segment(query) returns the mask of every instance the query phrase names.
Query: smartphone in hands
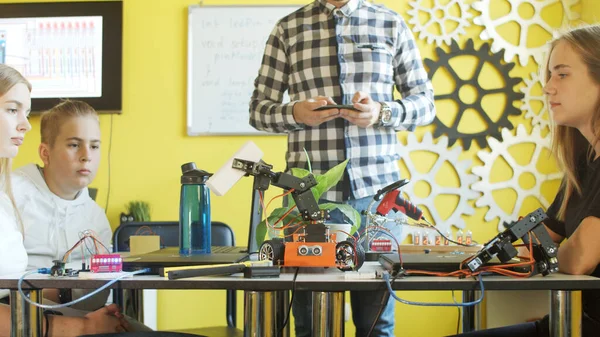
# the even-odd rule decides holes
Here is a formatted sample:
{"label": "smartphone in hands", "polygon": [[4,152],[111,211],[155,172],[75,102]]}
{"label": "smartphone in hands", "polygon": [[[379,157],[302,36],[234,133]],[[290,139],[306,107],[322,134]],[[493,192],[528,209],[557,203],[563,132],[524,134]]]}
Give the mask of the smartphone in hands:
{"label": "smartphone in hands", "polygon": [[317,108],[313,110],[316,111],[318,111],[330,109],[347,109],[349,110],[360,111],[357,109],[352,105],[326,105]]}

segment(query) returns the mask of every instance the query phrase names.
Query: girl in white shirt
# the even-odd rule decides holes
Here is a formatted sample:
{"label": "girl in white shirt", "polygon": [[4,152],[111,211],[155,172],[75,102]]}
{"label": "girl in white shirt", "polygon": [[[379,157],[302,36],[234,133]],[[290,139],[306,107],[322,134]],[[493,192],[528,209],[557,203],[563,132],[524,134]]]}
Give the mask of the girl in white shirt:
{"label": "girl in white shirt", "polygon": [[[23,243],[22,224],[16,210],[14,199],[12,194],[10,177],[11,159],[17,155],[19,147],[23,142],[25,134],[32,128],[27,119],[30,111],[31,103],[30,95],[31,85],[15,70],[7,66],[0,64],[0,178],[2,189],[0,193],[0,256],[1,260],[0,267],[0,275],[14,274],[24,272],[27,266],[27,255]],[[0,297],[4,297],[9,293],[3,292]]]}

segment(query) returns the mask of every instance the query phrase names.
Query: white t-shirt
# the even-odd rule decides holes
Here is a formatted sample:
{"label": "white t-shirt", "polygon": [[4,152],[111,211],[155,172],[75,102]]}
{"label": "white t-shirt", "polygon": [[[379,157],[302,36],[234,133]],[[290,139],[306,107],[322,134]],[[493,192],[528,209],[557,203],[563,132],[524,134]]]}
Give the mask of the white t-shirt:
{"label": "white t-shirt", "polygon": [[[83,189],[74,200],[66,200],[59,197],[50,191],[37,165],[29,164],[14,171],[12,177],[13,191],[17,205],[24,223],[25,235],[24,245],[29,257],[29,268],[49,268],[53,265],[52,261],[62,259],[65,253],[80,240],[80,233],[86,230],[92,230],[97,234],[97,238],[111,251],[112,231],[104,211],[91,199],[87,188]],[[71,253],[67,264],[67,268],[81,269],[82,255],[82,249],[79,247]],[[89,264],[90,253],[84,245],[84,254]],[[98,245],[100,253],[106,253],[102,247]]]}
{"label": "white t-shirt", "polygon": [[[16,218],[12,204],[8,196],[4,191],[0,191],[0,267],[0,275],[7,275],[21,273],[25,271],[28,263],[27,254],[23,244],[23,237],[20,231]],[[0,298],[7,296],[9,291],[0,289]]]}

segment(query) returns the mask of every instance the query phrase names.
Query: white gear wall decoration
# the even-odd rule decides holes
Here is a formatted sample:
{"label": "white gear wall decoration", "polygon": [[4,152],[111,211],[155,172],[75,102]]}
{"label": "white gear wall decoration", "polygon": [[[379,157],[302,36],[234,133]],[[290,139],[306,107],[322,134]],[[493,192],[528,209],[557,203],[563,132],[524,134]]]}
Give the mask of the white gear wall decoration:
{"label": "white gear wall decoration", "polygon": [[[531,119],[533,126],[539,125],[542,130],[549,128],[549,111],[546,97],[542,93],[536,94],[532,93],[537,84],[542,90],[544,85],[536,72],[533,72],[530,79],[525,78],[524,81],[526,85],[525,87],[521,89],[525,96],[522,100],[521,110],[525,111],[525,119]],[[539,111],[535,111],[531,103],[534,102],[538,102],[543,106]]]}
{"label": "white gear wall decoration", "polygon": [[[472,185],[472,189],[481,192],[482,196],[474,203],[478,207],[490,207],[485,216],[487,222],[497,217],[501,220],[498,225],[498,231],[504,230],[504,224],[517,220],[520,213],[520,206],[526,198],[531,197],[537,198],[542,206],[546,208],[550,205],[550,201],[545,198],[541,191],[542,183],[547,181],[561,179],[563,174],[558,172],[545,175],[539,172],[536,167],[543,149],[550,150],[550,136],[542,137],[539,126],[534,127],[529,135],[524,126],[518,125],[515,136],[507,129],[502,130],[502,142],[490,137],[488,142],[491,152],[484,150],[477,153],[484,166],[473,167],[472,171],[482,179]],[[504,189],[512,189],[518,194],[511,214],[505,212],[496,202],[492,194],[496,190]],[[513,170],[513,175],[511,179],[499,182],[491,183],[490,178],[493,165],[501,156]],[[529,163],[521,166],[512,156],[509,151],[512,146],[523,143],[534,144],[535,149]],[[525,190],[520,186],[519,179],[525,173],[533,174],[536,182],[532,188]]]}
{"label": "white gear wall decoration", "polygon": [[[480,35],[481,40],[492,40],[491,51],[496,52],[505,49],[504,60],[509,63],[518,54],[519,62],[523,67],[528,64],[531,55],[537,64],[541,64],[546,46],[544,45],[537,47],[527,48],[527,42],[529,29],[533,26],[538,26],[545,30],[552,36],[556,36],[556,28],[549,25],[541,16],[542,11],[547,7],[560,1],[563,9],[563,15],[562,26],[565,26],[569,21],[577,19],[579,15],[571,10],[572,6],[578,4],[580,0],[539,0],[535,1],[513,0],[506,0],[510,3],[511,9],[507,15],[493,19],[490,10],[491,3],[497,0],[477,0],[471,6],[482,14],[474,19],[474,23],[485,28]],[[516,22],[520,27],[518,46],[511,43],[498,33],[497,28],[509,22]],[[534,9],[533,17],[525,18],[521,17],[518,11],[518,6],[525,3],[531,5]]]}
{"label": "white gear wall decoration", "polygon": [[[443,233],[449,230],[453,224],[456,228],[465,228],[466,224],[461,215],[474,215],[474,208],[469,205],[469,201],[477,198],[480,194],[469,187],[476,181],[478,177],[468,172],[471,162],[470,160],[458,160],[463,150],[459,145],[448,150],[448,136],[440,136],[436,145],[433,140],[432,134],[428,132],[424,134],[422,141],[418,141],[414,133],[408,133],[406,146],[399,146],[399,153],[409,172],[411,183],[404,187],[403,191],[414,204],[426,206],[431,216],[430,220]],[[410,153],[417,151],[430,152],[438,156],[429,172],[419,172],[410,159]],[[443,219],[436,209],[435,200],[438,195],[456,195],[460,200],[449,218]],[[460,185],[456,187],[441,186],[436,180],[436,176],[445,162],[449,163],[458,175]],[[414,188],[417,181],[425,181],[430,185],[431,193],[423,198],[416,195]]]}
{"label": "white gear wall decoration", "polygon": [[[427,7],[422,5],[423,0],[416,0],[409,3],[412,8],[407,13],[411,16],[409,23],[413,25],[413,31],[419,34],[419,39],[426,40],[429,45],[435,40],[436,45],[440,46],[444,43],[449,46],[453,38],[457,42],[459,37],[466,34],[465,30],[470,24],[468,20],[473,17],[469,10],[469,5],[465,4],[463,0],[450,0],[447,4],[443,5],[436,0],[433,1],[433,7]],[[439,24],[441,31],[439,35],[432,33],[428,30],[435,23]],[[419,19],[421,12],[427,13],[430,19],[422,25]],[[447,21],[452,21],[456,26],[452,31],[447,32]],[[456,5],[460,11],[460,16],[455,16],[451,15],[451,11]]]}
{"label": "white gear wall decoration", "polygon": [[[579,4],[580,0],[561,0],[562,5],[566,18],[566,20],[572,21],[580,19],[580,13],[579,13],[570,9],[577,4]],[[565,20],[563,20],[563,23],[565,23]]]}

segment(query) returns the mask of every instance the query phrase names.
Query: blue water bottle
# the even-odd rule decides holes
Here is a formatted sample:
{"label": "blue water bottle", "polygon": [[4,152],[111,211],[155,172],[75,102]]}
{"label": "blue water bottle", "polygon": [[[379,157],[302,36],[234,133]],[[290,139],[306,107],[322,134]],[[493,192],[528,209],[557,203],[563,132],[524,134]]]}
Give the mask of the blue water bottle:
{"label": "blue water bottle", "polygon": [[179,222],[180,236],[179,244],[180,248],[180,254],[185,256],[200,254],[207,254],[211,253],[211,221],[210,198],[210,192],[205,183],[208,178],[212,175],[205,171],[197,169],[196,164],[192,162],[182,165],[180,204]]}

